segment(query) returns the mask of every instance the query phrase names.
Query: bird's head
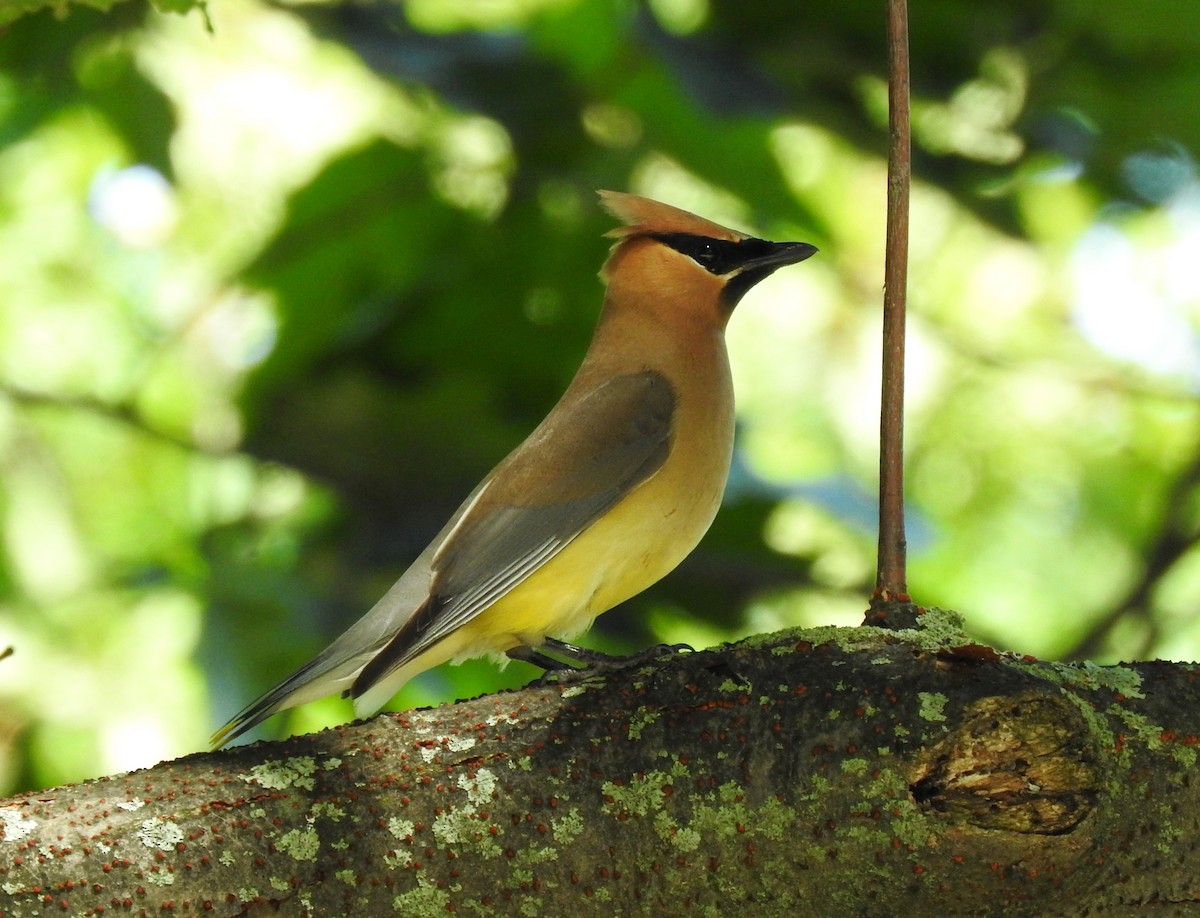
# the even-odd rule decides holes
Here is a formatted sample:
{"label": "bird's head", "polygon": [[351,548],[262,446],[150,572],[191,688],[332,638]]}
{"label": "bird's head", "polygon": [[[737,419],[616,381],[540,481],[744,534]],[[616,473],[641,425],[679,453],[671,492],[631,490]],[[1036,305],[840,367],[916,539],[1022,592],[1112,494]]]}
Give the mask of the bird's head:
{"label": "bird's head", "polygon": [[613,191],[599,191],[602,205],[624,224],[606,234],[618,239],[600,275],[607,282],[668,296],[677,292],[693,302],[711,301],[715,308],[715,318],[722,327],[745,292],[780,267],[802,261],[817,253],[817,247],[803,242],[769,242],[722,226],[678,208],[646,198]]}

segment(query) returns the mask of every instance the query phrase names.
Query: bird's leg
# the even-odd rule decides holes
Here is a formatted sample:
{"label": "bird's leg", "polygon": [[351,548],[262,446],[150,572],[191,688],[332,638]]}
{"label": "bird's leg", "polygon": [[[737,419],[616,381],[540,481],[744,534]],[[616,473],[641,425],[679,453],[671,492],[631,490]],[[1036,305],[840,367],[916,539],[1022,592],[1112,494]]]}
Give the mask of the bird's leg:
{"label": "bird's leg", "polygon": [[[627,656],[616,656],[571,644],[557,639],[546,638],[538,648],[522,645],[509,649],[505,654],[511,659],[528,663],[547,671],[531,684],[540,685],[552,682],[559,684],[567,684],[602,673],[638,665],[663,655],[694,650],[687,644],[657,645]],[[568,658],[572,662],[565,662],[554,658],[543,650]]]}
{"label": "bird's leg", "polygon": [[694,648],[686,644],[667,645],[663,644],[656,645],[629,655],[616,656],[571,644],[557,639],[545,638],[541,648],[567,658],[580,665],[607,668],[637,665],[663,655],[682,652],[694,652]]}
{"label": "bird's leg", "polygon": [[567,663],[553,658],[532,647],[525,645],[519,645],[505,652],[510,659],[531,664],[550,672],[572,671],[576,668]]}
{"label": "bird's leg", "polygon": [[622,658],[576,645],[557,639],[546,637],[541,647],[566,658],[575,663],[583,665],[604,664],[612,664]]}

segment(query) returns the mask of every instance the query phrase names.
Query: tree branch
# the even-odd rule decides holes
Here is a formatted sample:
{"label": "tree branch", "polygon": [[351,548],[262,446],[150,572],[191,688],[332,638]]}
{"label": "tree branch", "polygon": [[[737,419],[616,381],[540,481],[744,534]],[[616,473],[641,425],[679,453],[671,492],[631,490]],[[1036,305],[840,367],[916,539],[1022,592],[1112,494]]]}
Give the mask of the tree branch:
{"label": "tree branch", "polygon": [[306,737],[193,756],[143,771],[14,798],[0,805],[0,911],[7,915],[128,913],[234,915],[275,907],[283,915],[418,914],[689,915],[777,916],[818,904],[822,916],[1133,914],[1138,908],[1196,901],[1191,852],[1200,841],[1200,783],[1192,780],[1200,725],[1200,681],[1193,666],[1072,667],[1003,656],[969,643],[949,614],[929,611],[920,630],[826,629],[778,634],[562,685],[543,685],[433,709],[386,716]]}

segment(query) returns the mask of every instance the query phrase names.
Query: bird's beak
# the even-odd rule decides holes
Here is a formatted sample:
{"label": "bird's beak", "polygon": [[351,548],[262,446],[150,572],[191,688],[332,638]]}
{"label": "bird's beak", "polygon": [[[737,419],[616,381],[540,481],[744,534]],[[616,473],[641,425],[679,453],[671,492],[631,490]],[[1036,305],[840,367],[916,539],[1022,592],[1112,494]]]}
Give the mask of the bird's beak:
{"label": "bird's beak", "polygon": [[817,246],[802,242],[764,242],[760,243],[768,247],[764,250],[756,253],[745,261],[741,267],[742,271],[753,271],[760,274],[764,272],[769,273],[780,267],[801,262],[818,252]]}
{"label": "bird's beak", "polygon": [[743,257],[740,265],[732,272],[722,291],[721,299],[727,311],[731,311],[748,290],[782,266],[798,263],[810,257],[818,251],[815,246],[802,242],[774,242],[758,239],[747,239],[737,246]]}

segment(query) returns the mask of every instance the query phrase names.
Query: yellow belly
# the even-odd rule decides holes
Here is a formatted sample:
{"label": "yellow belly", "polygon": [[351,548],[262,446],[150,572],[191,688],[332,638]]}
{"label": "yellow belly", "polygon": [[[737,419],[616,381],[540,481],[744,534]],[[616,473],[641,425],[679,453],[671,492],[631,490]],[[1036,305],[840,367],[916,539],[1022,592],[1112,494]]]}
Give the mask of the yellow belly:
{"label": "yellow belly", "polygon": [[529,578],[461,629],[490,650],[506,650],[519,644],[538,646],[546,636],[569,638],[585,629],[598,615],[647,588],[671,571],[689,554],[707,530],[718,508],[724,477],[717,484],[709,484],[708,492],[668,493],[675,489],[660,487],[652,480],[629,496]]}
{"label": "yellow belly", "polygon": [[586,629],[596,616],[647,588],[675,568],[694,548],[708,528],[720,504],[728,467],[728,453],[716,452],[699,476],[687,474],[695,469],[678,468],[674,474],[656,476],[637,489],[527,579],[487,609],[394,672],[354,701],[359,717],[379,709],[410,677],[440,664],[490,653],[501,654],[520,645],[539,647],[546,637],[568,638]]}

